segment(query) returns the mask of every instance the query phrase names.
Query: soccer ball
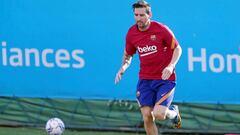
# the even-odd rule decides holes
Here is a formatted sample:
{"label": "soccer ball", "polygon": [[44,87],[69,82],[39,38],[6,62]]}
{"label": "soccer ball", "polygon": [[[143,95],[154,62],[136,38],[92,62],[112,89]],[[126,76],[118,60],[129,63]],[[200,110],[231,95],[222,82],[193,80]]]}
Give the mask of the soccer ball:
{"label": "soccer ball", "polygon": [[65,128],[65,126],[62,120],[58,118],[52,118],[48,120],[45,127],[46,130],[49,135],[61,135],[63,132]]}

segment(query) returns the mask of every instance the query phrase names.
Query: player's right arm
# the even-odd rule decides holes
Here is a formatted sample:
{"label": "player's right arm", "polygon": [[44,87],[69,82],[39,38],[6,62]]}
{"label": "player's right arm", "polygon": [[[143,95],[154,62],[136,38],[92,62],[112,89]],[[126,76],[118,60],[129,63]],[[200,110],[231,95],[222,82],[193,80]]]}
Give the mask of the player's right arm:
{"label": "player's right arm", "polygon": [[115,84],[116,84],[121,80],[122,76],[131,63],[132,57],[132,55],[128,55],[125,49],[124,52],[122,59],[122,64],[116,75],[115,80]]}

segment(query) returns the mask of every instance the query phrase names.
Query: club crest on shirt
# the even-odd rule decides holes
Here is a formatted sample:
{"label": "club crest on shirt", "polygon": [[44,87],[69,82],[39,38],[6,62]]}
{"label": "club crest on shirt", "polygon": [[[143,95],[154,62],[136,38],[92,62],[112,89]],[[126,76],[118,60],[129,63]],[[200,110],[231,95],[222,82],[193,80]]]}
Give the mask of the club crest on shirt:
{"label": "club crest on shirt", "polygon": [[150,38],[153,42],[154,41],[156,40],[156,35],[151,35]]}

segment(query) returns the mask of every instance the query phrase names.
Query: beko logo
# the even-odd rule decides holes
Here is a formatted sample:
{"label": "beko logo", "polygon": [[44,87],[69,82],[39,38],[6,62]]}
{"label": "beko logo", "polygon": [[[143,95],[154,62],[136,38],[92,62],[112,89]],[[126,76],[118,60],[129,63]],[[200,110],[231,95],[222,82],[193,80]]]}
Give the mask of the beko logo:
{"label": "beko logo", "polygon": [[157,52],[157,46],[154,45],[150,46],[146,45],[145,47],[140,47],[138,46],[137,48],[139,52],[140,56],[146,56]]}

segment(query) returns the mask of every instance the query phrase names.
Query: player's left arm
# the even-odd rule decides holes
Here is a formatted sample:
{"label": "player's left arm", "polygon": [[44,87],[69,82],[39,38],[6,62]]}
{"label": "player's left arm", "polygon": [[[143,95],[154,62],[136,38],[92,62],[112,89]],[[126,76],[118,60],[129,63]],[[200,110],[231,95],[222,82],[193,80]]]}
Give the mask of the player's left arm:
{"label": "player's left arm", "polygon": [[174,49],[173,52],[172,58],[168,66],[166,67],[165,68],[162,73],[162,79],[165,80],[169,78],[173,72],[178,61],[182,53],[182,49],[175,37],[172,31],[166,26],[165,26],[163,30],[164,32],[164,36],[166,44],[172,49]]}
{"label": "player's left arm", "polygon": [[175,68],[176,65],[179,60],[182,53],[182,49],[180,45],[179,45],[174,49],[173,54],[171,61],[168,66],[169,67],[171,67]]}
{"label": "player's left arm", "polygon": [[169,78],[173,72],[173,69],[174,71],[176,65],[179,60],[182,53],[182,49],[180,45],[177,45],[174,49],[172,58],[169,64],[163,71],[162,75],[162,79],[165,80]]}

